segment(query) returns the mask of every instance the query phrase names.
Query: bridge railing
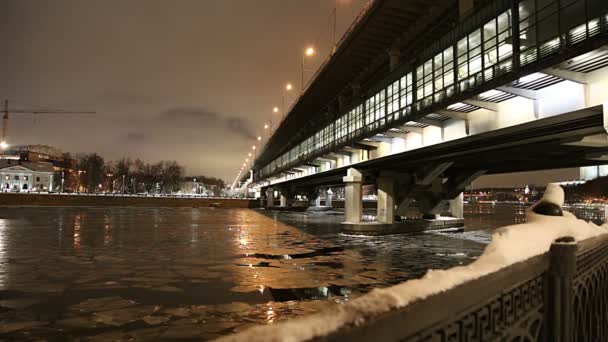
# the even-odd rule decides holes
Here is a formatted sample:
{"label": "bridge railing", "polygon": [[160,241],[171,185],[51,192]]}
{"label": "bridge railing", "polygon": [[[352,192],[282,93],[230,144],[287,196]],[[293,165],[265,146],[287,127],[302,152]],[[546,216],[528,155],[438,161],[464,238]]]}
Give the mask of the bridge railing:
{"label": "bridge railing", "polygon": [[604,235],[575,243],[572,238],[563,238],[555,241],[548,252],[443,292],[415,302],[403,309],[384,314],[360,326],[343,329],[322,339],[326,341],[443,341],[587,341],[608,341],[608,236]]}

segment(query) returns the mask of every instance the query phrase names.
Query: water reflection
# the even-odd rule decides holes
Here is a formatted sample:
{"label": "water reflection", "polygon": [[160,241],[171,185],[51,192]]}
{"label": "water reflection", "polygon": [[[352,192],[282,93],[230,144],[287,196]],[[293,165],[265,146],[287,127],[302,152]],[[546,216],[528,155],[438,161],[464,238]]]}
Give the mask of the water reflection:
{"label": "water reflection", "polygon": [[489,229],[523,220],[525,208],[497,206],[466,206],[468,230],[463,233],[405,235],[370,237],[353,237],[340,234],[341,213],[281,213],[244,210],[108,208],[0,208],[0,319],[0,339],[65,339],[66,333],[75,339],[85,335],[110,340],[151,340],[181,338],[206,339],[243,329],[254,324],[266,324],[317,311],[332,305],[337,305],[379,286],[386,286],[423,275],[428,268],[445,268],[468,263],[479,255],[490,233]]}

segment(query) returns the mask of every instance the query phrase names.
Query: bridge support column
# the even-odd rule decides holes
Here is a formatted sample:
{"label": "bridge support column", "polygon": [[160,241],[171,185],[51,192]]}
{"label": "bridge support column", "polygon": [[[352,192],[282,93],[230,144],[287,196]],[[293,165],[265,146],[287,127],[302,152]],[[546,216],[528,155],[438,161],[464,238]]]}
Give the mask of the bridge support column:
{"label": "bridge support column", "polygon": [[455,218],[462,219],[464,218],[464,193],[460,193],[456,198],[450,200],[449,202],[451,215]]}
{"label": "bridge support column", "polygon": [[345,184],[345,223],[360,223],[362,216],[362,187],[363,177],[360,171],[350,167],[347,172],[347,176],[343,177],[343,181]]}
{"label": "bridge support column", "polygon": [[385,176],[377,178],[377,186],[378,190],[377,199],[377,222],[384,224],[394,224],[394,210],[395,204],[394,200],[395,190],[395,181],[393,177]]}
{"label": "bridge support column", "polygon": [[269,208],[273,207],[274,205],[274,189],[272,188],[268,188],[266,191],[267,200],[266,207]]}
{"label": "bridge support column", "polygon": [[287,207],[287,194],[285,192],[281,191],[280,194],[280,207]]}
{"label": "bridge support column", "polygon": [[330,208],[333,208],[333,193],[331,189],[329,187],[326,191],[326,206]]}

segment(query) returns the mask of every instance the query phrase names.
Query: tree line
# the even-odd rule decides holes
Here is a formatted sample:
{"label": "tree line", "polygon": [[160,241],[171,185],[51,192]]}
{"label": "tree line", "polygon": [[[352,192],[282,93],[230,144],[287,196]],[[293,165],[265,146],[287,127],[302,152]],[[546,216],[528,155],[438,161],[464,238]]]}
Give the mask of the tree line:
{"label": "tree line", "polygon": [[[77,155],[78,165],[78,171],[76,183],[78,188],[91,193],[107,191],[130,193],[155,193],[170,194],[180,191],[182,182],[188,180],[185,176],[185,168],[175,161],[161,161],[154,163],[145,162],[139,159],[123,158],[116,161],[107,161],[96,153]],[[200,176],[198,182],[207,185],[211,184],[223,188],[225,182],[216,178]]]}

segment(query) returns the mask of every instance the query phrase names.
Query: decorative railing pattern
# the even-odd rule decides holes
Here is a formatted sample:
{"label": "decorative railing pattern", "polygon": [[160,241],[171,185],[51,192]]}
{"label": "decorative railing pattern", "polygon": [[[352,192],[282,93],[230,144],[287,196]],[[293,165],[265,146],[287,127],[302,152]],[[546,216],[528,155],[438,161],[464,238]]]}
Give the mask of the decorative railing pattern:
{"label": "decorative railing pattern", "polygon": [[574,50],[583,53],[591,50],[593,46],[587,42],[608,36],[608,3],[604,0],[494,0],[481,10],[469,16],[448,34],[420,54],[418,63],[397,68],[391,75],[371,89],[365,100],[355,104],[335,121],[322,128],[263,167],[256,175],[256,179],[263,179],[275,175],[339,148],[416,119],[465,98],[514,80],[518,77],[547,67],[546,61],[558,62],[570,58]]}
{"label": "decorative railing pattern", "polygon": [[565,341],[608,341],[608,236],[604,235],[576,243],[570,238],[557,239],[549,252],[456,287],[452,289],[415,302],[405,308],[385,314],[357,327],[348,327],[322,339],[326,341],[432,341],[443,342],[506,341],[513,342],[536,341],[556,342]]}

